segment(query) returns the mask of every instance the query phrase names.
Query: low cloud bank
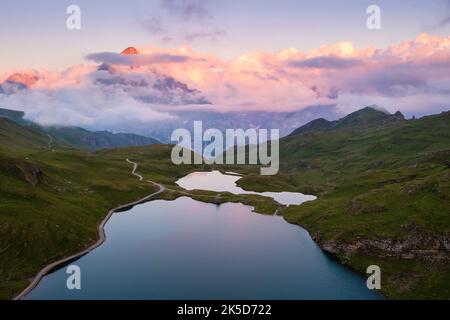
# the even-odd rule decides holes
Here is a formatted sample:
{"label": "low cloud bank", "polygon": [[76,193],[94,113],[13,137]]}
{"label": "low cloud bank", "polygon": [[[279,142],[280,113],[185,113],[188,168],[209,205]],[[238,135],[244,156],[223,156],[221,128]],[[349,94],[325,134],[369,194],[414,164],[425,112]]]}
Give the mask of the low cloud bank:
{"label": "low cloud bank", "polygon": [[[88,65],[74,66],[62,72],[55,72],[40,70],[13,72],[0,76],[0,103],[2,107],[24,110],[30,119],[46,125],[76,125],[103,128],[113,127],[122,122],[133,122],[148,123],[169,120],[177,117],[177,109],[214,110],[219,112],[260,110],[280,112],[300,110],[308,106],[319,105],[335,105],[344,113],[350,112],[362,106],[376,104],[384,106],[391,112],[399,110],[407,114],[427,114],[449,109],[450,96],[450,37],[441,37],[422,34],[415,39],[385,48],[355,48],[350,41],[324,46],[309,52],[289,49],[274,53],[253,51],[242,55],[230,61],[226,61],[215,55],[196,52],[188,47],[169,49],[150,47],[137,48],[141,54],[129,55],[107,52],[94,53],[87,56]],[[33,81],[25,83],[25,79],[31,79],[26,74],[33,74]]]}

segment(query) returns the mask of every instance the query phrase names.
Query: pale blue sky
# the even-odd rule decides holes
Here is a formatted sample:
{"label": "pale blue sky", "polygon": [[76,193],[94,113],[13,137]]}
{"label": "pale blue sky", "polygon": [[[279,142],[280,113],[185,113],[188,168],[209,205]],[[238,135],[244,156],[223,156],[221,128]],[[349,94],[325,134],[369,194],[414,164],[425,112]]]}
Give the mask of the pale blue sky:
{"label": "pale blue sky", "polygon": [[[0,71],[29,68],[63,69],[71,65],[84,62],[83,55],[101,51],[119,51],[130,45],[173,47],[186,44],[200,51],[214,53],[224,58],[232,58],[248,51],[275,51],[292,47],[302,50],[307,50],[340,41],[353,41],[357,47],[375,46],[382,47],[413,38],[422,32],[440,35],[450,35],[450,25],[435,27],[441,20],[450,15],[449,1],[443,0],[428,1],[420,0],[355,0],[325,1],[275,0],[203,0],[204,16],[194,14],[190,16],[177,15],[168,5],[178,0],[171,0],[164,6],[160,0],[43,0],[37,1],[16,0],[0,3],[0,37],[2,48],[0,63]],[[66,9],[69,4],[78,4],[82,10],[82,31],[68,31],[65,26],[67,16]],[[382,10],[382,30],[370,32],[366,27],[366,7],[371,4],[378,4]],[[199,34],[218,33],[216,39],[204,37],[191,42],[179,35],[185,31]],[[164,32],[155,33],[143,27],[145,19],[157,20]],[[174,39],[169,42],[161,41],[166,32]],[[184,0],[196,3],[202,0]]]}

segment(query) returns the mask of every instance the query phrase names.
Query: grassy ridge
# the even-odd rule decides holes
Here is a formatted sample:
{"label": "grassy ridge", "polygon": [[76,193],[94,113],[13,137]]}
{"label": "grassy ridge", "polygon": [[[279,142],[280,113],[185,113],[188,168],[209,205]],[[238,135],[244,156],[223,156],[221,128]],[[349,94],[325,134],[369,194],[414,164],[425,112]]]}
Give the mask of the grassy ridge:
{"label": "grassy ridge", "polygon": [[450,233],[450,112],[417,120],[388,123],[371,127],[351,127],[305,133],[288,137],[281,141],[281,171],[277,178],[263,177],[256,174],[249,175],[240,181],[241,187],[262,191],[270,189],[300,191],[317,194],[319,199],[301,206],[284,209],[280,212],[288,221],[306,227],[323,248],[335,254],[341,261],[362,272],[371,264],[378,264],[383,270],[385,292],[392,298],[450,298],[450,270],[449,265]]}
{"label": "grassy ridge", "polygon": [[[110,208],[136,200],[155,191],[152,185],[142,182],[138,182],[129,175],[130,167],[117,163],[112,163],[92,157],[86,158],[81,155],[61,153],[50,158],[43,154],[30,154],[32,166],[37,166],[43,171],[41,180],[35,187],[29,184],[20,172],[9,170],[5,173],[2,168],[0,191],[0,226],[1,259],[0,264],[0,296],[6,299],[28,284],[26,279],[34,275],[41,268],[49,262],[75,252],[93,243],[98,238],[97,227]],[[73,167],[69,167],[72,162]]]}
{"label": "grassy ridge", "polygon": [[[345,122],[313,127],[281,140],[280,160],[281,170],[277,176],[264,177],[259,175],[259,168],[255,166],[215,166],[216,169],[242,172],[246,176],[238,182],[244,188],[257,191],[297,191],[317,195],[320,199],[300,206],[292,206],[278,211],[290,222],[305,226],[317,242],[326,250],[333,253],[344,263],[361,272],[370,264],[377,264],[383,269],[383,291],[393,298],[450,298],[450,273],[446,246],[450,231],[450,175],[449,170],[450,148],[450,112],[413,121],[384,121],[380,114],[363,112],[346,118]],[[234,196],[230,194],[181,190],[174,182],[178,178],[195,170],[211,170],[208,166],[175,166],[170,161],[171,146],[164,145],[100,151],[95,153],[81,152],[55,140],[53,148],[47,148],[48,137],[37,130],[23,127],[4,119],[0,119],[0,270],[0,298],[10,298],[28,284],[27,280],[47,263],[75,252],[95,242],[98,224],[111,208],[140,198],[153,192],[155,187],[145,181],[140,182],[130,174],[132,166],[124,161],[128,158],[139,163],[138,171],[144,178],[165,184],[168,189],[160,198],[171,199],[186,195],[202,201],[217,203],[238,201],[254,206],[258,212],[270,214],[280,207],[269,199],[256,196]],[[435,249],[436,238],[442,240],[441,246]]]}
{"label": "grassy ridge", "polygon": [[133,201],[153,192],[157,188],[146,182],[140,182],[130,174],[131,166],[122,159],[116,158],[109,159],[101,155],[87,153],[56,144],[53,148],[47,148],[48,137],[44,134],[29,128],[21,127],[5,119],[0,119],[0,215],[0,298],[11,298],[28,284],[28,279],[36,274],[38,270],[50,262],[73,253],[93,243],[98,237],[97,226],[111,208]]}
{"label": "grassy ridge", "polygon": [[[172,199],[187,195],[198,200],[217,204],[231,201],[244,203],[255,206],[259,212],[272,213],[280,206],[269,198],[254,196],[236,196],[226,193],[219,194],[197,191],[185,192],[174,183],[177,179],[192,171],[209,169],[204,166],[176,166],[171,163],[170,157],[172,146],[166,145],[157,145],[100,151],[96,153],[89,153],[71,148],[58,141],[54,142],[51,148],[47,147],[49,139],[46,134],[30,127],[23,127],[7,119],[0,118],[0,299],[8,299],[13,297],[28,285],[30,279],[47,264],[82,250],[96,241],[98,237],[97,227],[110,209],[139,199],[156,191],[156,187],[147,180],[163,183],[169,189],[159,198]],[[146,180],[141,181],[131,174],[132,166],[125,161],[127,157],[139,164],[138,170]]]}

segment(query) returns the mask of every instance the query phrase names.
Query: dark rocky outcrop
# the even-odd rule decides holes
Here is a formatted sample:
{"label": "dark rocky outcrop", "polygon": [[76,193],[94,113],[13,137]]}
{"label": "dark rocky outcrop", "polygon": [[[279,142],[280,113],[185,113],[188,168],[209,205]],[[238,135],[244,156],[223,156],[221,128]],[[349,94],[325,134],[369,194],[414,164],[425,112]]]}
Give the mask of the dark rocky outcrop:
{"label": "dark rocky outcrop", "polygon": [[386,238],[380,237],[364,238],[360,237],[352,241],[336,240],[337,239],[323,240],[319,233],[312,235],[312,237],[321,247],[325,251],[344,259],[348,259],[355,255],[375,255],[381,258],[394,258],[410,260],[417,259],[428,262],[445,262],[450,261],[450,235],[436,235],[424,232],[422,228],[414,223],[401,225],[402,231],[407,235],[403,238]]}
{"label": "dark rocky outcrop", "polygon": [[42,180],[43,172],[41,168],[34,164],[31,164],[27,163],[27,164],[19,166],[18,167],[22,172],[26,181],[33,186],[37,186]]}

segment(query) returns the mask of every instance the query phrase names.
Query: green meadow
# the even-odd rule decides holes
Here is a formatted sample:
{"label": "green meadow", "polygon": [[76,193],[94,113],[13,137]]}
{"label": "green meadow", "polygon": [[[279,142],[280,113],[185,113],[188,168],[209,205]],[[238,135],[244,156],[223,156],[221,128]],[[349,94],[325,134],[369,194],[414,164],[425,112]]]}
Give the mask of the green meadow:
{"label": "green meadow", "polygon": [[[47,135],[36,128],[4,118],[0,119],[0,299],[12,298],[28,285],[29,281],[45,265],[86,248],[98,239],[98,225],[111,208],[134,201],[154,192],[156,188],[149,180],[163,184],[167,190],[157,198],[170,199],[185,196],[210,203],[240,202],[253,206],[257,213],[272,214],[280,207],[278,214],[290,222],[305,227],[324,250],[330,252],[343,263],[362,273],[373,263],[382,268],[382,290],[390,298],[450,299],[450,269],[449,265],[450,221],[450,112],[415,120],[391,121],[372,109],[364,109],[336,123],[314,126],[282,139],[280,146],[280,173],[275,176],[261,176],[257,166],[241,166],[173,165],[170,159],[171,145],[157,145],[90,152],[77,149],[56,139],[49,148]],[[256,191],[294,191],[317,195],[318,200],[298,206],[282,207],[271,199],[253,195],[237,196],[229,194],[199,191],[187,192],[174,184],[177,179],[193,171],[213,169],[236,171],[245,174],[238,184],[243,188]],[[145,178],[141,181],[131,174],[132,166],[126,162],[126,158],[139,163],[138,172]]]}

